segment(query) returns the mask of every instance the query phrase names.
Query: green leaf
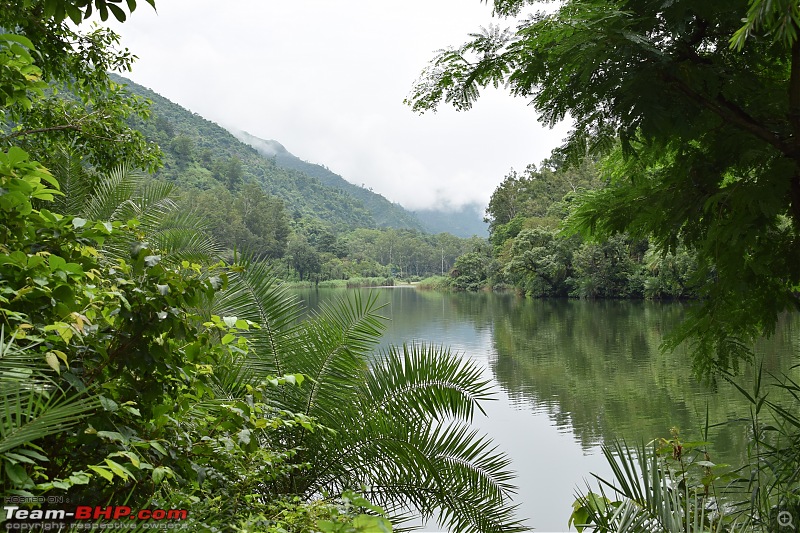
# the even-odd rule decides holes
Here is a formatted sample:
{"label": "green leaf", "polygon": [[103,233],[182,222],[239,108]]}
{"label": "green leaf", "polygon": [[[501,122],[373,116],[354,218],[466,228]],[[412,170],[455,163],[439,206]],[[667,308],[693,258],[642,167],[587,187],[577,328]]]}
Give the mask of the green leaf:
{"label": "green leaf", "polygon": [[124,11],[116,5],[109,3],[108,7],[111,11],[116,19],[120,22],[124,22],[126,19],[126,15]]}
{"label": "green leaf", "polygon": [[334,522],[326,520],[317,520],[316,524],[322,533],[335,533],[337,530],[336,524]]}
{"label": "green leaf", "polygon": [[116,412],[119,408],[118,404],[114,401],[106,397],[101,395],[99,398],[100,403],[104,410],[111,412]]}
{"label": "green leaf", "polygon": [[28,449],[18,449],[15,451],[19,454],[27,456],[37,460],[47,462],[48,458],[42,454],[34,450]]}
{"label": "green leaf", "polygon": [[22,466],[8,462],[6,462],[5,466],[5,470],[6,474],[11,481],[16,485],[21,486],[25,486],[30,483],[30,479],[26,471]]}
{"label": "green leaf", "polygon": [[164,456],[166,456],[167,452],[164,448],[159,442],[155,441],[149,441],[150,446],[152,447]]}
{"label": "green leaf", "polygon": [[10,452],[7,452],[4,456],[6,460],[7,460],[14,464],[20,463],[31,464],[35,464],[35,462],[30,458],[23,455],[18,454]]}
{"label": "green leaf", "polygon": [[98,431],[97,434],[99,437],[107,439],[113,442],[118,442],[124,444],[126,444],[130,441],[118,432],[108,431]]}
{"label": "green leaf", "polygon": [[133,467],[140,468],[141,464],[141,460],[140,460],[139,456],[130,451],[124,450],[123,451],[115,452],[109,455],[109,457],[124,457],[130,460]]}
{"label": "green leaf", "polygon": [[167,467],[160,466],[153,469],[151,476],[154,483],[158,485],[166,478],[170,478],[174,477],[174,473],[171,469]]}
{"label": "green leaf", "polygon": [[45,354],[45,358],[49,366],[59,374],[60,374],[60,364],[58,356],[52,352],[48,352]]}
{"label": "green leaf", "polygon": [[0,40],[15,42],[24,46],[29,49],[33,49],[35,48],[32,42],[28,38],[21,35],[15,34],[11,34],[7,33],[5,34],[0,34]]}
{"label": "green leaf", "polygon": [[74,485],[85,485],[89,483],[91,479],[89,475],[83,472],[74,472],[69,478],[70,482]]}
{"label": "green leaf", "polygon": [[133,474],[126,468],[118,463],[110,459],[105,459],[105,462],[108,466],[111,471],[118,476],[127,481],[130,478],[134,478]]}
{"label": "green leaf", "polygon": [[112,472],[105,467],[101,466],[89,465],[89,469],[95,472],[107,480],[107,481],[112,482],[114,477]]}
{"label": "green leaf", "polygon": [[386,518],[364,514],[360,514],[353,519],[353,526],[359,533],[391,533],[392,529],[391,524]]}

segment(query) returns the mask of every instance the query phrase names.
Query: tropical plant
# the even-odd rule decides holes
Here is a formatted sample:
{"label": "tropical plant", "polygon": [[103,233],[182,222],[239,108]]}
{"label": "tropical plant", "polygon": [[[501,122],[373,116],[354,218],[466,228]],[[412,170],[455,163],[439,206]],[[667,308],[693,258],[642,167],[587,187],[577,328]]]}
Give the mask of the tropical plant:
{"label": "tropical plant", "polygon": [[278,390],[272,400],[286,410],[302,414],[335,431],[301,431],[288,441],[298,452],[295,460],[311,466],[291,473],[281,491],[313,499],[323,494],[342,495],[348,490],[363,490],[365,495],[396,518],[413,507],[427,518],[434,516],[453,531],[524,531],[507,502],[513,490],[508,458],[494,449],[489,439],[478,435],[468,424],[480,402],[490,398],[489,386],[476,366],[444,348],[419,343],[375,351],[384,325],[374,294],[327,305],[304,321],[296,321],[302,310],[264,265],[252,265],[231,275],[229,290],[219,294],[211,307],[217,314],[234,314],[262,325],[246,335],[254,347],[242,369],[240,384],[291,371],[308,377],[302,387]]}
{"label": "tropical plant", "polygon": [[707,442],[683,442],[674,429],[671,439],[661,439],[632,449],[619,442],[602,449],[614,477],[611,481],[595,476],[600,481],[600,492],[579,493],[570,520],[579,530],[588,529],[605,532],[737,532],[758,533],[779,531],[791,527],[792,519],[800,514],[800,495],[797,491],[800,468],[800,420],[796,415],[800,394],[800,384],[787,375],[770,376],[771,383],[767,384],[760,366],[749,389],[741,385],[728,374],[725,379],[750,403],[750,418],[729,420],[727,424],[749,423],[749,442],[747,462],[738,468],[711,462]]}
{"label": "tropical plant", "polygon": [[611,481],[600,478],[600,492],[578,493],[569,522],[580,531],[587,529],[600,532],[631,533],[693,533],[745,531],[744,527],[729,515],[724,502],[716,491],[723,484],[721,472],[727,465],[716,465],[708,460],[708,455],[701,449],[706,443],[682,443],[674,435],[672,440],[662,442],[665,447],[660,448],[657,440],[649,445],[642,444],[633,449],[619,442],[603,447],[603,452],[615,478]]}
{"label": "tropical plant", "polygon": [[[33,479],[39,477],[44,469],[42,462],[47,462],[52,453],[35,444],[45,438],[60,434],[76,426],[100,406],[97,394],[71,394],[66,391],[58,377],[62,363],[67,363],[64,352],[57,350],[48,352],[44,357],[32,347],[25,349],[16,345],[15,340],[4,335],[4,328],[0,327],[0,435],[0,457],[5,467],[2,472],[9,482],[7,488],[12,486],[24,491],[36,488]],[[87,484],[90,477],[80,473],[72,473],[71,482],[77,484]],[[30,473],[25,467],[32,468]]]}
{"label": "tropical plant", "polygon": [[124,162],[105,172],[94,169],[81,158],[75,146],[69,145],[59,145],[50,155],[48,169],[59,183],[61,194],[55,197],[50,207],[53,211],[87,220],[124,223],[134,220],[135,232],[118,232],[109,235],[102,245],[106,256],[129,259],[136,241],[141,241],[165,254],[165,259],[177,264],[184,260],[195,262],[211,262],[219,257],[221,249],[210,236],[205,221],[192,211],[180,208],[178,190],[175,184],[156,181]]}
{"label": "tropical plant", "polygon": [[726,379],[750,404],[749,416],[746,420],[749,424],[750,441],[748,463],[739,469],[739,477],[731,489],[741,496],[732,500],[736,509],[747,517],[748,521],[761,530],[770,531],[786,527],[785,516],[797,518],[800,514],[800,493],[797,488],[800,481],[800,419],[797,415],[800,398],[800,383],[785,374],[764,376],[763,367],[759,366],[754,376],[751,388],[747,389],[727,375]]}

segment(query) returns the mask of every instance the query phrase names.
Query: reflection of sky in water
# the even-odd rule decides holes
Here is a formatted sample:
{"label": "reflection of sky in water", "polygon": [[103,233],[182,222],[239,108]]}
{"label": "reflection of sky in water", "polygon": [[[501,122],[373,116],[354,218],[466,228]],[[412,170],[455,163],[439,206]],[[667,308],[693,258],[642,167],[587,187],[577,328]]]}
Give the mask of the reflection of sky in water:
{"label": "reflection of sky in water", "polygon": [[[481,430],[491,436],[497,446],[512,458],[512,467],[517,473],[516,483],[519,489],[514,501],[519,505],[518,515],[538,531],[565,531],[576,487],[583,487],[591,472],[608,476],[607,468],[597,449],[584,451],[572,435],[569,427],[555,427],[546,409],[531,409],[529,404],[519,400],[511,401],[506,393],[494,382],[497,401],[487,402],[483,406],[487,416],[477,413],[474,422]],[[446,298],[419,297],[413,289],[399,289],[384,290],[380,301],[388,301],[392,296],[392,305],[384,308],[382,314],[388,318],[396,317],[388,325],[380,346],[413,341],[431,342],[448,346],[453,350],[463,354],[482,366],[486,378],[495,381],[489,363],[493,350],[493,339],[490,325],[476,326],[446,302]],[[420,321],[400,319],[400,313],[421,313],[425,319]],[[321,290],[320,295],[324,298],[326,293]]]}
{"label": "reflection of sky in water", "polygon": [[[486,415],[477,414],[474,423],[511,457],[519,490],[514,500],[519,506],[517,514],[538,531],[565,531],[576,489],[596,486],[591,473],[607,478],[611,475],[598,445],[609,433],[632,440],[653,438],[673,425],[693,424],[703,416],[706,403],[723,416],[742,415],[738,407],[726,405],[731,396],[715,396],[692,381],[686,368],[682,374],[673,367],[686,364],[685,353],[670,358],[658,355],[655,347],[669,315],[680,308],[639,303],[543,302],[520,301],[492,294],[443,294],[419,292],[409,288],[381,289],[378,301],[389,303],[381,313],[390,320],[380,346],[413,341],[441,344],[476,361],[483,368],[485,377],[494,383],[497,400],[483,405]],[[799,338],[793,328],[784,331],[779,358],[789,361]],[[301,296],[313,307],[317,301],[341,296],[345,291],[301,291]],[[734,448],[741,440],[734,430],[723,428],[712,437],[724,447]],[[505,327],[504,343],[513,342],[514,354],[506,344],[500,354],[500,326]],[[503,370],[502,384],[495,380],[495,373]],[[590,367],[596,374],[581,375]]]}

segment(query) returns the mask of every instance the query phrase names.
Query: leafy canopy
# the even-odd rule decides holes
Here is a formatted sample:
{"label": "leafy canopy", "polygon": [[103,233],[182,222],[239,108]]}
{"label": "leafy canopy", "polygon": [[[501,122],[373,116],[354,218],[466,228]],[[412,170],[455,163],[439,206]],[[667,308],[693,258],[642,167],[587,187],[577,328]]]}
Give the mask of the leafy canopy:
{"label": "leafy canopy", "polygon": [[[610,186],[583,197],[571,218],[571,228],[602,238],[624,230],[634,237],[649,238],[663,253],[674,252],[681,243],[698,252],[697,279],[703,281],[702,303],[666,344],[671,347],[687,339],[693,344],[697,371],[706,375],[733,367],[750,353],[746,346],[756,337],[773,331],[778,313],[800,307],[797,292],[800,285],[800,46],[797,36],[798,14],[796,2],[655,0],[572,0],[519,21],[513,30],[492,26],[477,33],[465,44],[440,51],[413,89],[407,102],[418,112],[434,109],[443,102],[467,110],[486,86],[507,86],[512,94],[528,99],[548,125],[569,117],[575,124],[561,151],[576,162],[588,152],[606,156],[604,176]],[[516,15],[536,1],[495,0],[496,16]]]}

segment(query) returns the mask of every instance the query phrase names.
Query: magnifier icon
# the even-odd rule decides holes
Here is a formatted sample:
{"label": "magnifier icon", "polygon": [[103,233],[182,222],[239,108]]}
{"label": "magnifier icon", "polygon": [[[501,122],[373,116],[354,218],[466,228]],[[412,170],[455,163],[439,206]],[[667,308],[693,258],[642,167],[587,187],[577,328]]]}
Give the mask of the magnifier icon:
{"label": "magnifier icon", "polygon": [[793,523],[793,519],[792,514],[788,511],[780,511],[777,515],[777,521],[780,527],[783,528],[788,527],[794,529]]}

